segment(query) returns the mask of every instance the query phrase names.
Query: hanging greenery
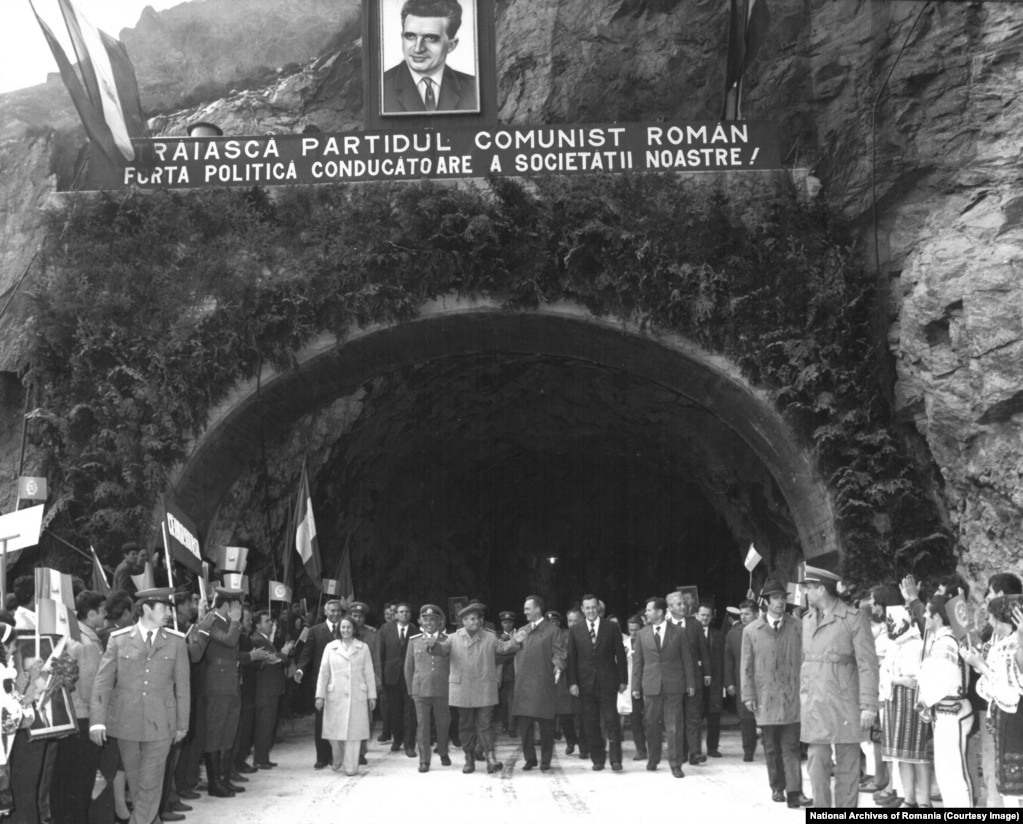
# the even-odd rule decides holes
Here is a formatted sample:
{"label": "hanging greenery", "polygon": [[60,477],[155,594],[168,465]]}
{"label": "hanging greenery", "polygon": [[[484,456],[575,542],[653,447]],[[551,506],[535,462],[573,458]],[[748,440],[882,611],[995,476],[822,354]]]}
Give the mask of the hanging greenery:
{"label": "hanging greenery", "polygon": [[914,463],[882,392],[873,325],[874,287],[826,206],[801,200],[785,183],[711,183],[650,175],[537,179],[528,184],[497,178],[486,185],[378,184],[263,190],[73,196],[50,216],[45,275],[40,290],[30,377],[38,404],[49,412],[36,432],[56,494],[53,529],[73,540],[108,545],[149,533],[153,503],[213,408],[239,380],[253,376],[264,361],[286,369],[304,343],[325,330],[341,338],[356,325],[414,318],[424,302],[440,294],[499,295],[516,307],[569,298],[594,312],[676,332],[732,359],[752,383],[772,391],[778,408],[814,455],[836,501],[848,577],[865,584],[908,570],[931,575],[954,567],[952,544],[922,470]]}

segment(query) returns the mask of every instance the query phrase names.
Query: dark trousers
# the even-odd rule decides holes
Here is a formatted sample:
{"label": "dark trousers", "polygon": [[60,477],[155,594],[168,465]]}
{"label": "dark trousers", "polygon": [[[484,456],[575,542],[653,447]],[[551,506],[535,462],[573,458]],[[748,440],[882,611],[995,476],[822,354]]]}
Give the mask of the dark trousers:
{"label": "dark trousers", "polygon": [[592,763],[604,765],[607,757],[605,742],[605,732],[610,744],[610,760],[612,764],[620,764],[622,760],[622,749],[621,732],[617,716],[617,692],[612,688],[611,690],[595,691],[581,691],[580,697],[582,724],[582,733],[586,741]]}
{"label": "dark trousers", "polygon": [[541,750],[540,759],[541,765],[550,765],[553,754],[554,742],[554,719],[526,717],[517,717],[519,732],[522,743],[522,750],[524,758],[527,763],[537,763],[533,727],[534,721],[539,725]]}
{"label": "dark trousers", "polygon": [[492,726],[495,706],[486,707],[457,707],[459,722],[459,737],[463,751],[469,756],[480,750],[485,754],[494,752],[494,743]]}
{"label": "dark trousers", "polygon": [[408,695],[405,683],[401,680],[398,684],[385,686],[387,696],[388,708],[389,730],[393,739],[392,746],[414,746],[416,726],[414,703]]}
{"label": "dark trousers", "polygon": [[234,759],[235,763],[245,762],[253,745],[254,735],[254,729],[256,721],[255,708],[255,703],[253,699],[243,699],[240,708],[238,727],[234,744]]}
{"label": "dark trousers", "polygon": [[108,736],[106,744],[101,748],[98,763],[98,770],[106,781],[106,786],[97,798],[93,799],[89,807],[88,814],[90,824],[109,824],[113,819],[115,812],[115,808],[112,785],[114,776],[120,767],[120,751],[115,739]]}
{"label": "dark trousers", "polygon": [[801,769],[800,722],[788,724],[762,725],[765,757],[767,765],[769,783],[772,790],[791,792],[802,792]]}
{"label": "dark trousers", "polygon": [[256,700],[253,735],[254,762],[257,764],[269,762],[270,751],[272,747],[278,714],[279,703],[279,696],[270,696]]}
{"label": "dark trousers", "polygon": [[[506,732],[513,729],[513,718],[510,711],[514,688],[514,679],[502,682],[499,689],[499,702],[497,715],[501,724],[502,730]],[[513,666],[510,662],[504,666]]]}
{"label": "dark trousers", "polygon": [[324,763],[328,764],[332,762],[332,748],[329,742],[323,739],[322,733],[323,717],[323,709],[315,710],[314,733],[314,740],[316,752],[316,759],[317,763]]}
{"label": "dark trousers", "polygon": [[[47,819],[51,818],[49,810],[50,804],[49,796],[52,783],[52,765],[56,751],[56,741],[30,741],[26,730],[20,730],[16,733],[9,760],[11,789],[15,808],[7,820],[13,824],[36,824],[42,819],[41,815],[45,809]],[[48,757],[50,762],[49,778],[46,774]]]}
{"label": "dark trousers", "polygon": [[708,751],[715,751],[719,749],[720,733],[720,726],[721,712],[707,712],[705,716],[707,727],[707,732],[706,745]]}
{"label": "dark trousers", "polygon": [[632,698],[632,705],[633,709],[630,715],[630,725],[637,755],[641,756],[645,756],[648,750],[644,714],[644,698]]}
{"label": "dark trousers", "polygon": [[171,743],[166,763],[160,806],[161,812],[165,811],[170,803],[180,800],[178,796],[175,778],[176,770],[183,748],[182,742]]}
{"label": "dark trousers", "polygon": [[378,687],[378,704],[377,708],[382,723],[381,738],[387,739],[392,737],[391,721],[389,713],[390,702],[386,686],[382,689]]}
{"label": "dark trousers", "polygon": [[51,808],[54,824],[88,824],[92,790],[102,748],[93,744],[89,737],[89,720],[80,718],[78,722],[79,733],[56,741],[57,753],[51,797]]}
{"label": "dark trousers", "polygon": [[680,731],[685,733],[681,736],[684,740],[683,758],[691,757],[702,752],[702,735],[701,731],[702,711],[702,694],[698,688],[696,695],[691,697],[687,695],[683,696],[683,704],[682,708],[683,716],[680,720]]}
{"label": "dark trousers", "polygon": [[742,744],[744,755],[752,756],[756,750],[757,744],[757,726],[755,716],[745,717],[740,716],[739,721]]}
{"label": "dark trousers", "polygon": [[683,758],[682,741],[682,728],[683,700],[682,694],[670,694],[662,693],[658,695],[648,695],[644,696],[646,729],[649,759],[651,763],[656,764],[661,760],[663,744],[666,738],[667,755],[670,766],[681,766]]}

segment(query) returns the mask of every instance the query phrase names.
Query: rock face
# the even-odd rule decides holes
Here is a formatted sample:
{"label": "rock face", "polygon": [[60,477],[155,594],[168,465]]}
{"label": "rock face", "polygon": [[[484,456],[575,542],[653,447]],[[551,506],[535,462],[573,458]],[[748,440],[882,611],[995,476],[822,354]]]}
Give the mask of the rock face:
{"label": "rock face", "polygon": [[[921,463],[933,467],[961,544],[964,571],[974,579],[1004,568],[1023,572],[1017,547],[1023,523],[1023,258],[1023,199],[1019,194],[1020,133],[1023,129],[1023,106],[1019,97],[1023,19],[1011,3],[836,3],[829,0],[770,0],[771,30],[745,81],[743,115],[780,122],[783,156],[793,165],[813,168],[825,191],[859,228],[862,252],[878,269],[888,297],[887,327],[896,402],[910,437],[922,438]],[[509,123],[716,118],[722,102],[727,3],[708,0],[503,0],[496,5],[499,119]],[[122,33],[136,63],[146,105],[168,107],[205,86],[217,98],[157,119],[156,131],[179,134],[192,119],[211,119],[232,133],[294,132],[312,124],[325,131],[360,128],[363,112],[359,2],[252,0],[239,20],[236,0],[206,0],[158,14],[147,11],[136,30]],[[3,163],[37,170],[4,175],[5,249],[0,288],[6,289],[39,242],[22,210],[32,211],[53,185],[40,137],[3,146]],[[9,138],[44,124],[41,109],[20,95],[2,112],[0,135]],[[303,63],[264,87],[229,90],[264,66],[272,70],[292,62]],[[16,362],[18,347],[9,335],[0,341],[0,363]],[[52,118],[59,126],[68,122],[66,109]]]}

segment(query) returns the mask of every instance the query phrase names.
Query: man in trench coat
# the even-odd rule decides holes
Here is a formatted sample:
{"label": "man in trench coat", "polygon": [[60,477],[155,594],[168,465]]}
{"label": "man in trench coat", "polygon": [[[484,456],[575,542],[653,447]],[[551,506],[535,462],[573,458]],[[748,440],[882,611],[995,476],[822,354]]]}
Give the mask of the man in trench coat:
{"label": "man in trench coat", "polygon": [[741,634],[741,703],[745,710],[755,714],[755,719],[762,729],[768,776],[774,802],[787,802],[792,809],[808,805],[811,801],[802,795],[799,682],[802,662],[802,627],[796,619],[786,613],[786,588],[777,580],[768,580],[762,588],[761,598],[768,601],[767,615],[753,619],[743,628]]}
{"label": "man in trench coat", "polygon": [[812,787],[814,807],[832,807],[830,774],[832,747],[834,751],[834,806],[841,808],[857,807],[860,745],[867,737],[878,712],[878,661],[867,614],[843,602],[837,595],[838,576],[828,571],[807,565],[803,582],[810,610],[803,619],[803,661],[801,669],[801,740],[809,745],[808,770]]}
{"label": "man in trench coat", "polygon": [[499,653],[515,650],[516,685],[511,714],[517,716],[524,758],[523,771],[533,770],[537,765],[533,728],[534,721],[539,726],[541,741],[540,770],[550,771],[554,742],[554,722],[557,705],[556,685],[567,665],[567,643],[565,637],[554,624],[544,619],[543,601],[537,594],[526,597],[523,610],[528,623],[514,634],[512,640],[498,644]]}

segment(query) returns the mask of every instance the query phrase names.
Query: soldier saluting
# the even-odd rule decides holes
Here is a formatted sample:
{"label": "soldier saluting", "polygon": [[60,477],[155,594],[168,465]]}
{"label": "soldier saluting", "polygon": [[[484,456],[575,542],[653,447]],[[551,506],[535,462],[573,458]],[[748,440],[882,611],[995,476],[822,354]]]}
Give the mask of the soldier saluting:
{"label": "soldier saluting", "polygon": [[166,762],[172,743],[181,741],[188,733],[190,704],[189,661],[183,634],[165,626],[173,607],[173,588],[140,590],[136,595],[136,609],[140,611],[138,623],[112,633],[95,679],[90,706],[90,739],[99,747],[105,743],[108,734],[116,739],[129,785],[133,789],[134,803],[130,824],[151,824],[158,816]]}

